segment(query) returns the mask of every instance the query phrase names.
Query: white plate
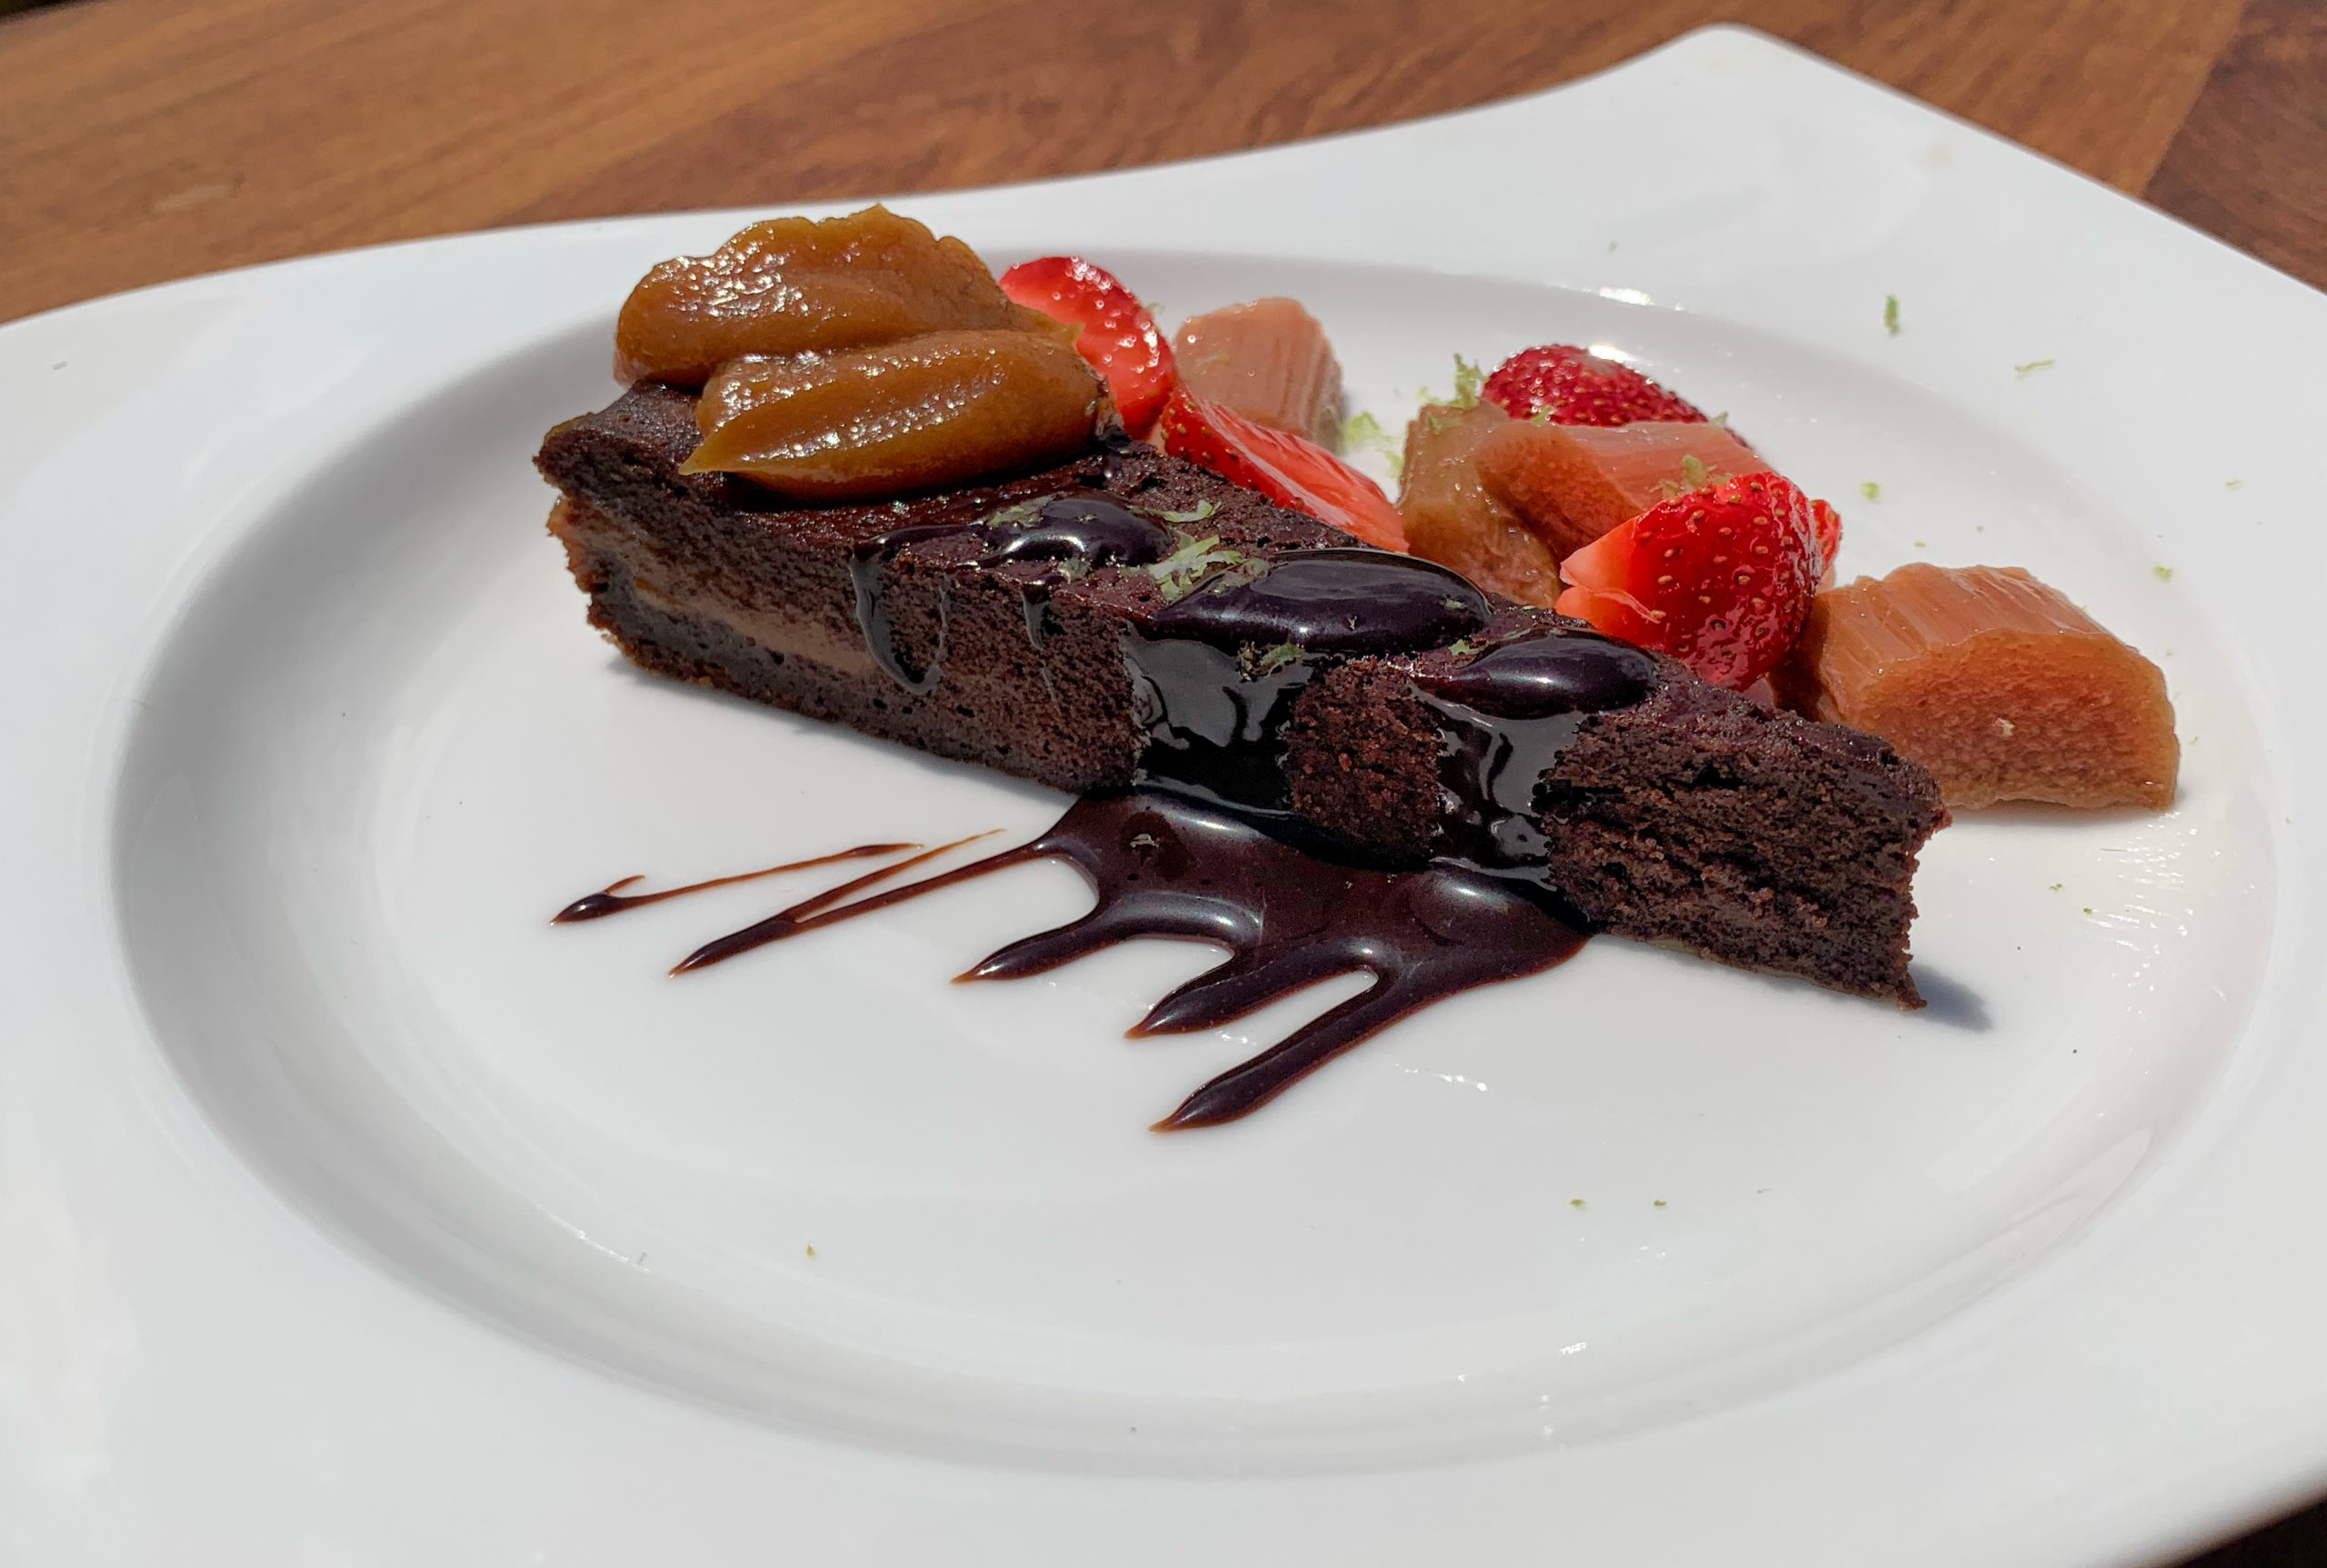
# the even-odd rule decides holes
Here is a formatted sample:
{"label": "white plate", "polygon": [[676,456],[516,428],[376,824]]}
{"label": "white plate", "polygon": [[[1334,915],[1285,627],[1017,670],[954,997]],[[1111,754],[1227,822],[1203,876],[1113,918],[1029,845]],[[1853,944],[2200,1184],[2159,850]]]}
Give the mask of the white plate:
{"label": "white plate", "polygon": [[1187,1089],[1326,1001],[1318,994],[1212,1036],[1127,1043],[1117,1033],[1199,950],[1144,944],[1033,982],[956,990],[946,975],[1077,904],[1071,873],[1037,866],[672,984],[671,957],[814,884],[735,888],[593,927],[544,924],[563,900],[627,871],[679,880],[876,837],[1040,826],[1057,804],[1038,791],[633,674],[585,630],[526,460],[548,423],[603,402],[612,308],[647,263],[723,237],[732,214],[533,229],[315,259],[100,301],[0,330],[0,525],[7,538],[0,1034],[0,1559],[30,1563],[2129,1563],[2238,1524],[2327,1480],[2327,1267],[2316,1239],[2327,1083],[2319,1034],[2315,461],[2327,301],[2277,274],[2060,169],[1744,32],[1718,30],[1554,94],[1437,121],[1199,164],[909,203],[998,262],[1067,247],[1099,255],[1175,313],[1267,291],[1299,295],[1327,320],[1362,402],[1393,424],[1450,364],[1551,338],[1608,343],[1738,424],[1848,515],[1847,566],[1878,572],[1907,558],[2027,564],[2164,664],[2188,744],[2182,803],[2166,815],[2002,814],[1951,827],[1926,857],[1915,945],[1933,1009],[1915,1017],[1608,940],[1560,973],[1459,998],[1363,1048],[1244,1124],[1166,1138],[1143,1129]]}

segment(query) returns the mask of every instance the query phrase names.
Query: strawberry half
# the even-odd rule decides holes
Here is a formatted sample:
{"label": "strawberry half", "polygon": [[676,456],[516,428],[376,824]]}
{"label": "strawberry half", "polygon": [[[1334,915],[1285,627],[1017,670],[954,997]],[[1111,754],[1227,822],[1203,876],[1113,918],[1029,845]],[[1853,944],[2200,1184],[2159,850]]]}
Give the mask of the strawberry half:
{"label": "strawberry half", "polygon": [[1572,345],[1550,345],[1523,350],[1504,361],[1484,380],[1480,394],[1519,420],[1541,416],[1555,424],[1612,427],[1638,421],[1705,423],[1707,417],[1693,405],[1634,370]]}
{"label": "strawberry half", "polygon": [[1007,269],[997,281],[1004,294],[1015,303],[1079,329],[1074,345],[1081,356],[1105,380],[1127,432],[1135,436],[1144,435],[1178,380],[1172,350],[1148,309],[1116,277],[1082,257],[1062,255],[1035,259]]}
{"label": "strawberry half", "polygon": [[1742,690],[1768,672],[1798,637],[1825,563],[1812,501],[1792,482],[1767,472],[1739,476],[1666,500],[1566,557],[1560,567],[1568,586],[1553,607],[1617,638],[1671,653],[1712,684]]}
{"label": "strawberry half", "polygon": [[1408,548],[1401,514],[1378,485],[1317,444],[1297,435],[1266,427],[1179,387],[1173,391],[1155,424],[1155,440],[1166,452],[1195,463],[1278,504],[1305,512],[1374,547],[1403,552]]}

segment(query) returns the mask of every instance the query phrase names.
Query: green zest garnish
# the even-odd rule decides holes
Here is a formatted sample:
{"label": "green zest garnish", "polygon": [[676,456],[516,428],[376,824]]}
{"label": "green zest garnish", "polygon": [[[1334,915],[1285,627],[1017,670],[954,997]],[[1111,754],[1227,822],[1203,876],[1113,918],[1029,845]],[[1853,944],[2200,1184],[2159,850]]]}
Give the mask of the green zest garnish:
{"label": "green zest garnish", "polygon": [[1159,594],[1167,604],[1174,603],[1196,587],[1202,579],[1217,568],[1233,565],[1246,559],[1243,551],[1221,547],[1219,535],[1194,537],[1174,531],[1182,542],[1171,555],[1144,568],[1157,583]]}
{"label": "green zest garnish", "polygon": [[1703,462],[1693,454],[1684,454],[1681,463],[1683,485],[1690,490],[1703,487],[1708,483],[1709,475],[1707,468]]}
{"label": "green zest garnish", "polygon": [[1243,656],[1249,662],[1251,674],[1257,678],[1273,674],[1302,659],[1306,652],[1300,645],[1287,641],[1255,653],[1249,645],[1243,652]]}
{"label": "green zest garnish", "polygon": [[1449,644],[1447,651],[1457,657],[1467,657],[1479,651],[1481,644],[1473,639],[1466,636],[1459,639]]}
{"label": "green zest garnish", "polygon": [[1569,1203],[1572,1209],[1581,1210],[1585,1207],[1585,1200],[1581,1197],[1573,1197],[1569,1200]]}
{"label": "green zest garnish", "polygon": [[1880,486],[1878,483],[1871,480],[1860,483],[1859,490],[1863,499],[1872,502],[1879,500],[1880,493]]}
{"label": "green zest garnish", "polygon": [[1728,411],[1723,410],[1713,415],[1708,423],[1716,426],[1726,428],[1730,416]]}
{"label": "green zest garnish", "polygon": [[2017,365],[2013,367],[2016,375],[2023,377],[2038,370],[2052,367],[2056,362],[2051,358],[2042,358]]}
{"label": "green zest garnish", "polygon": [[1190,511],[1166,512],[1159,514],[1162,520],[1173,524],[1191,524],[1203,522],[1210,517],[1217,509],[1215,503],[1209,498],[1201,500],[1195,508]]}
{"label": "green zest garnish", "polygon": [[1454,381],[1453,401],[1455,406],[1468,408],[1476,405],[1484,375],[1480,365],[1457,354],[1454,357]]}
{"label": "green zest garnish", "polygon": [[2242,488],[2242,480],[2234,478],[2224,482],[2224,487],[2232,490]]}
{"label": "green zest garnish", "polygon": [[1344,420],[1340,430],[1339,448],[1346,453],[1370,450],[1380,454],[1383,458],[1393,480],[1402,479],[1403,456],[1397,440],[1386,432],[1373,414],[1361,411]]}
{"label": "green zest garnish", "polygon": [[2161,582],[2170,581],[2173,574],[2173,568],[2162,564],[2152,565],[2152,574]]}
{"label": "green zest garnish", "polygon": [[985,524],[1008,526],[1033,521],[1042,514],[1042,504],[1031,501],[1023,501],[999,509],[981,520]]}
{"label": "green zest garnish", "polygon": [[1883,319],[1887,334],[1893,336],[1898,335],[1901,331],[1899,299],[1895,295],[1885,295]]}

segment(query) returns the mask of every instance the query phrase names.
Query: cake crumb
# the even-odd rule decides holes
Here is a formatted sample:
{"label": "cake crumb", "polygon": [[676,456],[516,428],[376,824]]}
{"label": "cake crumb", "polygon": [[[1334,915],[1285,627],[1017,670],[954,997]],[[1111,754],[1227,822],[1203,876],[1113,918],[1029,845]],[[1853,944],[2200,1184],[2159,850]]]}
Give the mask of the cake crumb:
{"label": "cake crumb", "polygon": [[1993,720],[1993,726],[1999,734],[2007,737],[2014,734],[2016,726],[2009,718],[1999,716]]}

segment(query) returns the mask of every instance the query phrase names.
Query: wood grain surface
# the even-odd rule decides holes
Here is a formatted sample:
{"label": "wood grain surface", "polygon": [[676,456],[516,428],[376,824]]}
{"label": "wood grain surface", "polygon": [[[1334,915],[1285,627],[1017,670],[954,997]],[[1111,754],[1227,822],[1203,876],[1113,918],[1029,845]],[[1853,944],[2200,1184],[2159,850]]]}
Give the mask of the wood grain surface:
{"label": "wood grain surface", "polygon": [[[80,0],[0,20],[0,320],[174,276],[332,248],[518,222],[967,185],[1198,155],[1442,111],[1537,89],[1614,63],[1707,21],[1741,20],[1818,52],[2162,206],[2308,281],[2327,285],[2327,0],[1194,0],[1133,6],[1035,0]],[[2290,1568],[2327,1564],[2327,1506],[2204,1557],[2204,1568]]]}

